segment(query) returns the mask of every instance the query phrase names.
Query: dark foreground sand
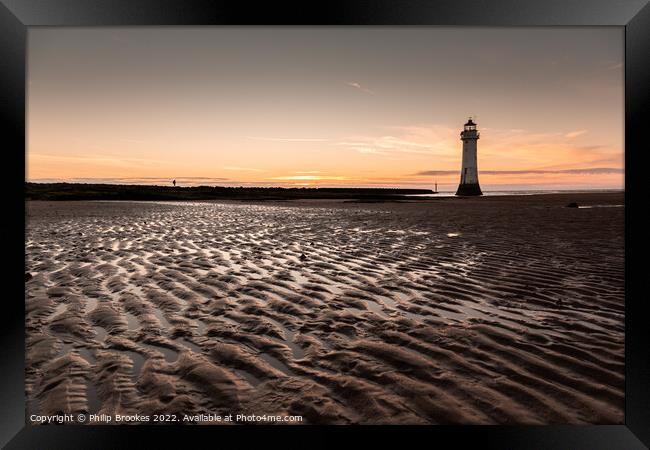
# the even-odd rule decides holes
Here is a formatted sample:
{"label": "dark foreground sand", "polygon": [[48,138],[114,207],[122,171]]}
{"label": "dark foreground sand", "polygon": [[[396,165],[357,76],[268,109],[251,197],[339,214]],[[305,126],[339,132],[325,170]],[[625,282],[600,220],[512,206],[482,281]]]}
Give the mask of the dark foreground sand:
{"label": "dark foreground sand", "polygon": [[304,423],[477,424],[622,423],[624,402],[624,207],[566,208],[573,200],[582,205],[622,205],[623,194],[563,194],[469,199],[438,199],[423,203],[352,204],[333,201],[294,202],[281,204],[89,202],[28,202],[27,270],[33,277],[26,282],[26,384],[29,414],[77,413],[278,414],[304,415]]}

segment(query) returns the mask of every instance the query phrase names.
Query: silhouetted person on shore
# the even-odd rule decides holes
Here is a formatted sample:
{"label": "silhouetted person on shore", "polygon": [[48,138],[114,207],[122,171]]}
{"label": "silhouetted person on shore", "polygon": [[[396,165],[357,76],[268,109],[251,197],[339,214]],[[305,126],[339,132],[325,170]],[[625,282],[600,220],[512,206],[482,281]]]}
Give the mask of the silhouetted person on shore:
{"label": "silhouetted person on shore", "polygon": [[176,181],[174,178],[173,183],[174,188],[176,185]]}

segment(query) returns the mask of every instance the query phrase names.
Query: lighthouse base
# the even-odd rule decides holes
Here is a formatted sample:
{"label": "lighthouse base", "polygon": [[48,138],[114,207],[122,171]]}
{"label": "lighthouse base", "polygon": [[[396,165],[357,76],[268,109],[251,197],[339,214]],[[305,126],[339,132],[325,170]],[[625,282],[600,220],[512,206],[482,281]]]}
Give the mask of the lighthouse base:
{"label": "lighthouse base", "polygon": [[483,194],[478,183],[473,184],[460,184],[457,191],[455,195],[458,196],[479,196]]}

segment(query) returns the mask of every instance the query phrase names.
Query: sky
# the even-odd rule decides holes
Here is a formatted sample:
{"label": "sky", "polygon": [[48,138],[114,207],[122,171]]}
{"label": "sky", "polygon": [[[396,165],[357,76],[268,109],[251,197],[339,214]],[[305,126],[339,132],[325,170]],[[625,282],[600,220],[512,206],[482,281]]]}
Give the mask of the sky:
{"label": "sky", "polygon": [[516,189],[622,189],[624,185],[624,44],[622,27],[542,28],[406,27],[160,27],[34,28],[28,31],[27,181],[168,184],[175,178],[180,185],[265,186],[347,186],[431,188],[436,181],[440,190],[454,190],[459,183],[462,146],[459,134],[468,117],[473,117],[481,134],[478,143],[479,180],[483,190]]}

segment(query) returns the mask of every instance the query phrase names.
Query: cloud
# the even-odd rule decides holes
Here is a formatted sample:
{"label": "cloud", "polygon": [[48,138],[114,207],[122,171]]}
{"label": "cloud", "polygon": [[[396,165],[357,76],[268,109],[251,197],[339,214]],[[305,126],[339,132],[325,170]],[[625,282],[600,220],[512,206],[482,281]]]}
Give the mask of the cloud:
{"label": "cloud", "polygon": [[[542,179],[565,179],[573,183],[596,183],[600,179],[623,179],[623,151],[615,144],[596,140],[597,136],[585,130],[578,129],[541,131],[535,132],[513,126],[503,127],[482,127],[478,153],[480,173],[488,176],[492,179],[521,179],[523,183],[540,183]],[[408,166],[403,169],[403,179],[411,176],[413,180],[422,180],[426,177],[435,177],[439,180],[455,178],[460,175],[460,162],[462,154],[462,144],[459,138],[459,128],[439,123],[375,128],[376,134],[345,136],[333,144],[365,155],[369,159],[376,157],[378,166],[390,164],[389,159],[396,159],[395,169],[401,165]],[[566,138],[567,132],[572,135],[587,134],[579,139]],[[434,166],[437,170],[425,170]],[[489,168],[495,170],[480,170]]]}
{"label": "cloud", "polygon": [[360,142],[362,141],[356,142],[349,142],[345,141],[343,142],[339,142],[334,145],[345,147],[349,149],[360,153],[369,154],[387,155],[389,152],[379,150],[371,145],[373,143]]}
{"label": "cloud", "polygon": [[250,171],[257,172],[261,171],[260,169],[243,167],[225,166],[224,166],[220,168],[225,170],[240,171]]}
{"label": "cloud", "polygon": [[327,142],[329,139],[317,138],[284,138],[266,137],[246,136],[247,139],[255,140],[270,141],[293,142]]}
{"label": "cloud", "polygon": [[335,145],[346,147],[361,153],[381,154],[396,153],[436,154],[436,148],[440,145],[436,144],[433,145],[421,143],[404,138],[401,138],[390,135],[375,137],[362,137],[355,139],[338,142]]}
{"label": "cloud", "polygon": [[[549,170],[539,169],[517,170],[479,170],[479,174],[500,175],[545,174],[602,174],[625,173],[623,168],[598,167],[596,168],[566,169],[562,170]],[[431,170],[414,173],[413,176],[430,176],[456,174],[460,172],[459,170]]]}
{"label": "cloud", "polygon": [[584,130],[578,130],[570,132],[566,134],[565,135],[566,138],[572,139],[576,137],[586,133],[588,131],[583,129]]}
{"label": "cloud", "polygon": [[349,86],[353,87],[361,91],[371,95],[375,95],[375,92],[360,85],[362,84],[355,82],[346,82],[345,84]]}

